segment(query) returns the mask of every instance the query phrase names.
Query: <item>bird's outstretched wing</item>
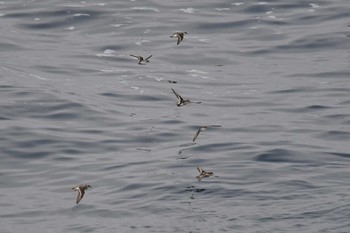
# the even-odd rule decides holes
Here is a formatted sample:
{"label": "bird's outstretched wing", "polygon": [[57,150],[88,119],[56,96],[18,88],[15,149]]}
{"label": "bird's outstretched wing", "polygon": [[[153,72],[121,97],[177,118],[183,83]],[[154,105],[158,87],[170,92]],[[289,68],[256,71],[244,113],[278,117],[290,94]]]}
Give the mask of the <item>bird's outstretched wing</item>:
{"label": "bird's outstretched wing", "polygon": [[178,99],[179,99],[182,103],[183,99],[172,87],[173,94],[174,93]]}

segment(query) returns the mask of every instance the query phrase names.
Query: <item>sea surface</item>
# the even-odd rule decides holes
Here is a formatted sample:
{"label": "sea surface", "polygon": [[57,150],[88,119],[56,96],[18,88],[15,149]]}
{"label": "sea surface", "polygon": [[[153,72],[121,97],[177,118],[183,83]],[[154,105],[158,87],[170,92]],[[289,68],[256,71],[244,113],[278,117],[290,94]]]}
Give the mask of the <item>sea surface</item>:
{"label": "sea surface", "polygon": [[[224,232],[264,233],[269,232],[350,233],[350,4],[348,0],[286,1],[170,0],[70,0],[0,0],[0,233],[143,232],[186,232],[191,233]],[[77,194],[71,188],[81,184],[92,185],[78,205],[74,202]],[[184,98],[201,104],[189,104],[178,108],[172,88]],[[178,31],[188,33],[179,45],[169,36]],[[146,65],[139,65],[131,55],[152,56]],[[215,174],[198,182],[198,167]],[[210,125],[193,143],[192,139],[200,126]]]}

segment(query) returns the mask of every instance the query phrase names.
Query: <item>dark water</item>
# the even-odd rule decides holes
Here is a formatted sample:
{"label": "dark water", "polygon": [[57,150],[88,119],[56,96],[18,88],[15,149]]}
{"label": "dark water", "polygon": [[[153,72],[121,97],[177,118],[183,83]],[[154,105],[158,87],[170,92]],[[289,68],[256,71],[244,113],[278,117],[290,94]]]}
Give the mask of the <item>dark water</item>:
{"label": "dark water", "polygon": [[[350,202],[350,93],[350,6],[348,1],[230,1],[57,1],[7,1],[0,2],[0,127],[1,131],[0,164],[0,217],[2,233],[25,232],[258,232],[349,232]],[[79,205],[75,205],[76,194],[70,189],[81,182],[93,185]],[[203,103],[177,107],[171,87],[185,97]],[[139,65],[129,54],[153,55],[148,65]],[[197,181],[197,165],[214,172],[214,176]],[[177,47],[175,39],[169,37],[174,31],[185,31],[189,33]],[[201,125],[221,125],[201,132],[194,144],[191,139]]]}

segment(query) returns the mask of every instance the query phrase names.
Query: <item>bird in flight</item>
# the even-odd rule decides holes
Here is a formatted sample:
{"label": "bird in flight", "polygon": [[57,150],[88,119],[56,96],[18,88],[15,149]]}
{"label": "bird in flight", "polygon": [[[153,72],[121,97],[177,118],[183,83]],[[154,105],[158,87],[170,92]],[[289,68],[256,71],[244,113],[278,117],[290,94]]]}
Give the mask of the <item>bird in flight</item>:
{"label": "bird in flight", "polygon": [[174,34],[169,37],[172,38],[177,38],[177,45],[179,45],[179,44],[183,39],[185,34],[189,34],[186,32],[175,32]]}
{"label": "bird in flight", "polygon": [[78,191],[77,197],[76,200],[76,204],[78,204],[81,200],[83,197],[85,193],[85,189],[86,191],[87,189],[93,187],[89,185],[80,185],[71,189],[74,191]]}
{"label": "bird in flight", "polygon": [[140,65],[144,65],[149,62],[149,59],[153,56],[151,55],[145,59],[141,56],[133,55],[131,54],[130,56],[134,57],[138,59],[138,64]]}
{"label": "bird in flight", "polygon": [[176,104],[178,107],[183,106],[190,103],[194,103],[198,104],[202,102],[193,102],[188,99],[185,99],[181,96],[172,88],[173,93],[174,93],[178,100],[177,100]]}
{"label": "bird in flight", "polygon": [[196,177],[200,182],[202,178],[209,177],[213,175],[214,173],[210,171],[206,171],[199,167],[197,167],[197,169],[199,172],[201,174]]}
{"label": "bird in flight", "polygon": [[221,125],[206,125],[208,126],[203,126],[199,127],[199,128],[194,136],[192,141],[195,142],[195,141],[200,133],[200,132],[204,131],[209,127],[221,127]]}

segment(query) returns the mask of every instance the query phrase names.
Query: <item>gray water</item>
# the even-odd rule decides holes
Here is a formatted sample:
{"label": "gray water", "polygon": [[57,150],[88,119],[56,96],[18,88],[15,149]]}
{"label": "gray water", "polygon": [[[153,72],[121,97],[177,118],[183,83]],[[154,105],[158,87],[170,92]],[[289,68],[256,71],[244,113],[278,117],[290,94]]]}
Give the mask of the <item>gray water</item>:
{"label": "gray water", "polygon": [[[1,138],[0,157],[0,233],[27,232],[221,232],[350,232],[350,159],[350,62],[350,5],[348,0],[308,1],[181,1],[146,0],[120,1],[62,1],[14,1],[0,1],[0,120]],[[70,189],[79,184],[90,184],[94,188],[89,189],[79,205],[75,204],[76,193]],[[177,107],[172,88],[190,100],[203,102]],[[197,165],[215,174],[210,177],[197,181]],[[176,30],[189,32],[178,46],[171,36]],[[130,54],[152,57],[147,65],[139,65]],[[194,143],[192,138],[199,127],[204,125],[221,125],[201,132]]]}

